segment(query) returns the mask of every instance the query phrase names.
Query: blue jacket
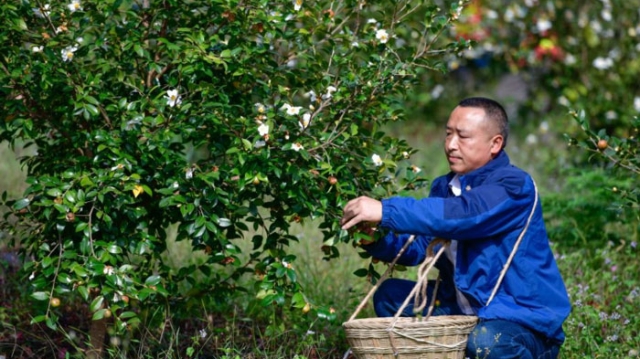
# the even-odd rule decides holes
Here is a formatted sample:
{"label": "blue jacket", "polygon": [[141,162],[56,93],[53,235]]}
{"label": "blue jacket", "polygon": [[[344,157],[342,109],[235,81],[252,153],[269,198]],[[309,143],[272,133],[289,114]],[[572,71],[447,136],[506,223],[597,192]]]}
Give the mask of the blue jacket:
{"label": "blue jacket", "polygon": [[480,319],[501,319],[515,322],[538,332],[559,343],[564,341],[562,324],[570,312],[571,308],[565,286],[550,248],[539,200],[528,229],[496,295],[488,307],[486,303],[512,250],[530,214],[535,198],[534,182],[527,173],[510,164],[507,154],[503,151],[485,166],[460,177],[462,192],[457,198],[450,190],[448,184],[455,174],[450,173],[433,181],[430,197],[421,199],[395,197],[382,200],[383,213],[380,227],[392,231],[374,244],[363,247],[373,256],[385,261],[392,261],[411,233],[416,235],[416,239],[397,263],[409,266],[421,263],[426,255],[426,248],[434,237],[458,240],[456,269],[443,254],[437,264],[442,280],[440,288],[445,296],[455,300],[455,286],[465,295]]}

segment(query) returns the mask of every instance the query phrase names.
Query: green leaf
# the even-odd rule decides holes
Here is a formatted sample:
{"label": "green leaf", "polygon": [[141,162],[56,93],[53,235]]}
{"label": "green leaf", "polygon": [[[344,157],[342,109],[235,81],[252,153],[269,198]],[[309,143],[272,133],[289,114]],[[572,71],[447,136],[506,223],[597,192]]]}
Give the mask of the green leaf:
{"label": "green leaf", "polygon": [[161,279],[161,277],[157,275],[154,275],[150,276],[145,280],[145,284],[148,286],[156,286],[160,283]]}
{"label": "green leaf", "polygon": [[81,296],[85,301],[88,300],[89,296],[89,294],[88,289],[84,286],[79,286],[77,289],[77,290]]}
{"label": "green leaf", "polygon": [[82,107],[93,116],[97,116],[99,113],[99,111],[97,107],[91,104],[86,104]]}
{"label": "green leaf", "polygon": [[122,248],[119,246],[114,244],[107,246],[107,251],[112,254],[118,254],[122,253]]}
{"label": "green leaf", "polygon": [[94,299],[91,303],[89,309],[90,307],[90,311],[95,312],[103,307],[104,297],[100,295],[95,298]]}
{"label": "green leaf", "polygon": [[49,293],[47,292],[35,292],[31,294],[31,298],[32,297],[37,300],[42,301],[48,300],[49,298]]}
{"label": "green leaf", "polygon": [[47,318],[47,316],[45,315],[40,315],[35,317],[31,320],[30,324],[34,324],[42,322],[46,320]]}
{"label": "green leaf", "polygon": [[46,324],[50,329],[55,330],[57,329],[57,325],[56,322],[57,320],[52,317],[47,317],[45,321]]}
{"label": "green leaf", "polygon": [[28,198],[24,198],[17,201],[13,204],[12,208],[17,211],[25,208],[30,205],[30,201]]}
{"label": "green leaf", "polygon": [[218,218],[217,221],[218,226],[225,228],[231,226],[232,222],[227,218]]}
{"label": "green leaf", "polygon": [[62,191],[60,189],[56,188],[52,188],[48,190],[47,190],[46,194],[52,197],[59,197],[62,195]]}
{"label": "green leaf", "polygon": [[292,299],[292,303],[295,308],[303,308],[306,304],[306,300],[302,292],[297,292],[293,295]]}
{"label": "green leaf", "polygon": [[353,274],[359,277],[365,277],[369,274],[368,270],[364,268],[359,268],[361,269],[356,270]]}
{"label": "green leaf", "polygon": [[103,308],[101,309],[100,309],[93,313],[92,320],[98,320],[103,319],[107,310],[108,309]]}
{"label": "green leaf", "polygon": [[124,319],[137,317],[137,315],[136,313],[131,311],[126,311],[128,312],[123,312],[119,317],[122,321]]}

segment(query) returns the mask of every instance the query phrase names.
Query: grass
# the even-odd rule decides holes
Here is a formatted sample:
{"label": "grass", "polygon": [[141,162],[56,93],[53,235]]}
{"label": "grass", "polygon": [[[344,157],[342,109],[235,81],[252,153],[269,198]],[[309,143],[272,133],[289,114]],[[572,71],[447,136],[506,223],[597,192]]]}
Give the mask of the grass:
{"label": "grass", "polygon": [[[321,259],[322,235],[313,222],[309,221],[293,228],[292,232],[300,241],[290,249],[297,257],[295,267],[310,303],[317,306],[330,306],[336,310],[336,321],[330,322],[301,313],[300,309],[278,308],[262,309],[253,305],[252,277],[245,277],[246,282],[237,284],[249,288],[247,293],[236,297],[235,301],[214,306],[203,303],[200,307],[192,308],[188,317],[174,315],[169,321],[164,320],[165,310],[158,308],[149,311],[139,332],[128,337],[110,337],[108,356],[114,358],[147,358],[156,357],[179,358],[341,358],[347,347],[341,323],[347,320],[369,288],[368,282],[352,274],[355,270],[368,264],[349,244],[340,246],[341,257],[328,262]],[[638,256],[638,223],[618,223],[609,221],[606,231],[618,233],[613,241],[589,231],[599,230],[581,224],[609,209],[585,206],[585,212],[570,212],[561,207],[569,202],[572,206],[595,199],[565,189],[562,168],[570,156],[562,142],[552,135],[534,128],[535,141],[527,133],[514,135],[507,149],[514,164],[530,172],[539,184],[549,212],[555,217],[547,226],[569,228],[578,238],[586,238],[588,242],[566,242],[560,237],[552,238],[559,265],[575,308],[565,324],[567,339],[561,353],[561,358],[637,358],[640,347],[640,320],[635,314],[640,303],[640,286]],[[66,352],[72,353],[75,345],[82,346],[86,324],[79,320],[68,323],[66,336],[39,326],[29,326],[29,303],[22,294],[27,290],[24,279],[15,275],[18,264],[12,262],[11,251],[0,251],[0,356],[21,358],[64,356]],[[414,147],[421,149],[412,159],[430,179],[448,170],[442,152],[441,129],[415,121],[390,128],[390,133],[405,139]],[[24,189],[24,177],[12,151],[0,143],[0,172],[0,192],[7,189],[11,195],[20,195]],[[192,251],[188,243],[170,241],[166,255],[167,264],[177,267],[205,260]],[[283,325],[275,332],[269,328],[275,315],[282,319]],[[84,310],[71,304],[62,311],[70,316]],[[594,192],[588,182],[579,187],[585,193]],[[362,313],[362,317],[373,316],[370,306]],[[546,202],[545,195],[554,196],[554,201]],[[0,233],[0,249],[6,240]],[[573,203],[562,199],[573,196]],[[571,218],[565,217],[562,213],[573,213]],[[401,276],[413,276],[411,271]],[[381,262],[378,270],[385,270]]]}

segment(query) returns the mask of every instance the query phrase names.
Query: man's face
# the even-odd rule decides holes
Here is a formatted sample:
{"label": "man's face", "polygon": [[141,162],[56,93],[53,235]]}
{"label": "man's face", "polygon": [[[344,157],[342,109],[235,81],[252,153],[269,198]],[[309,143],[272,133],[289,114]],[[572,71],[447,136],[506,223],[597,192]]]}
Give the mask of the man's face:
{"label": "man's face", "polygon": [[496,127],[490,120],[485,119],[485,112],[482,108],[470,107],[458,107],[454,109],[449,118],[446,128],[445,152],[448,160],[451,171],[460,174],[466,174],[485,165],[500,151],[503,140]]}

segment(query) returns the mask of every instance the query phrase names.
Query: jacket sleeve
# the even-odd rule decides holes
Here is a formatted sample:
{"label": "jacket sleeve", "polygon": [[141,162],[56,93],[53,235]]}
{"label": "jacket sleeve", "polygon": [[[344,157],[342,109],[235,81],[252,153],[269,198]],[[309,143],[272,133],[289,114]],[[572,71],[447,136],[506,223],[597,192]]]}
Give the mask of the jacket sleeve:
{"label": "jacket sleeve", "polygon": [[[391,262],[404,245],[411,235],[407,234],[398,234],[391,232],[372,244],[361,246],[365,250],[375,258],[379,259],[385,262]],[[424,260],[427,246],[430,242],[431,238],[423,236],[416,236],[413,243],[412,242],[396,263],[407,266],[414,266],[419,264]]]}
{"label": "jacket sleeve", "polygon": [[533,206],[535,193],[532,180],[528,177],[517,177],[503,178],[499,181],[487,181],[488,183],[466,191],[457,197],[432,197],[421,199],[395,197],[383,200],[383,213],[380,227],[392,230],[397,233],[410,233],[433,237],[461,240],[470,240],[490,237],[519,228],[523,226]]}

